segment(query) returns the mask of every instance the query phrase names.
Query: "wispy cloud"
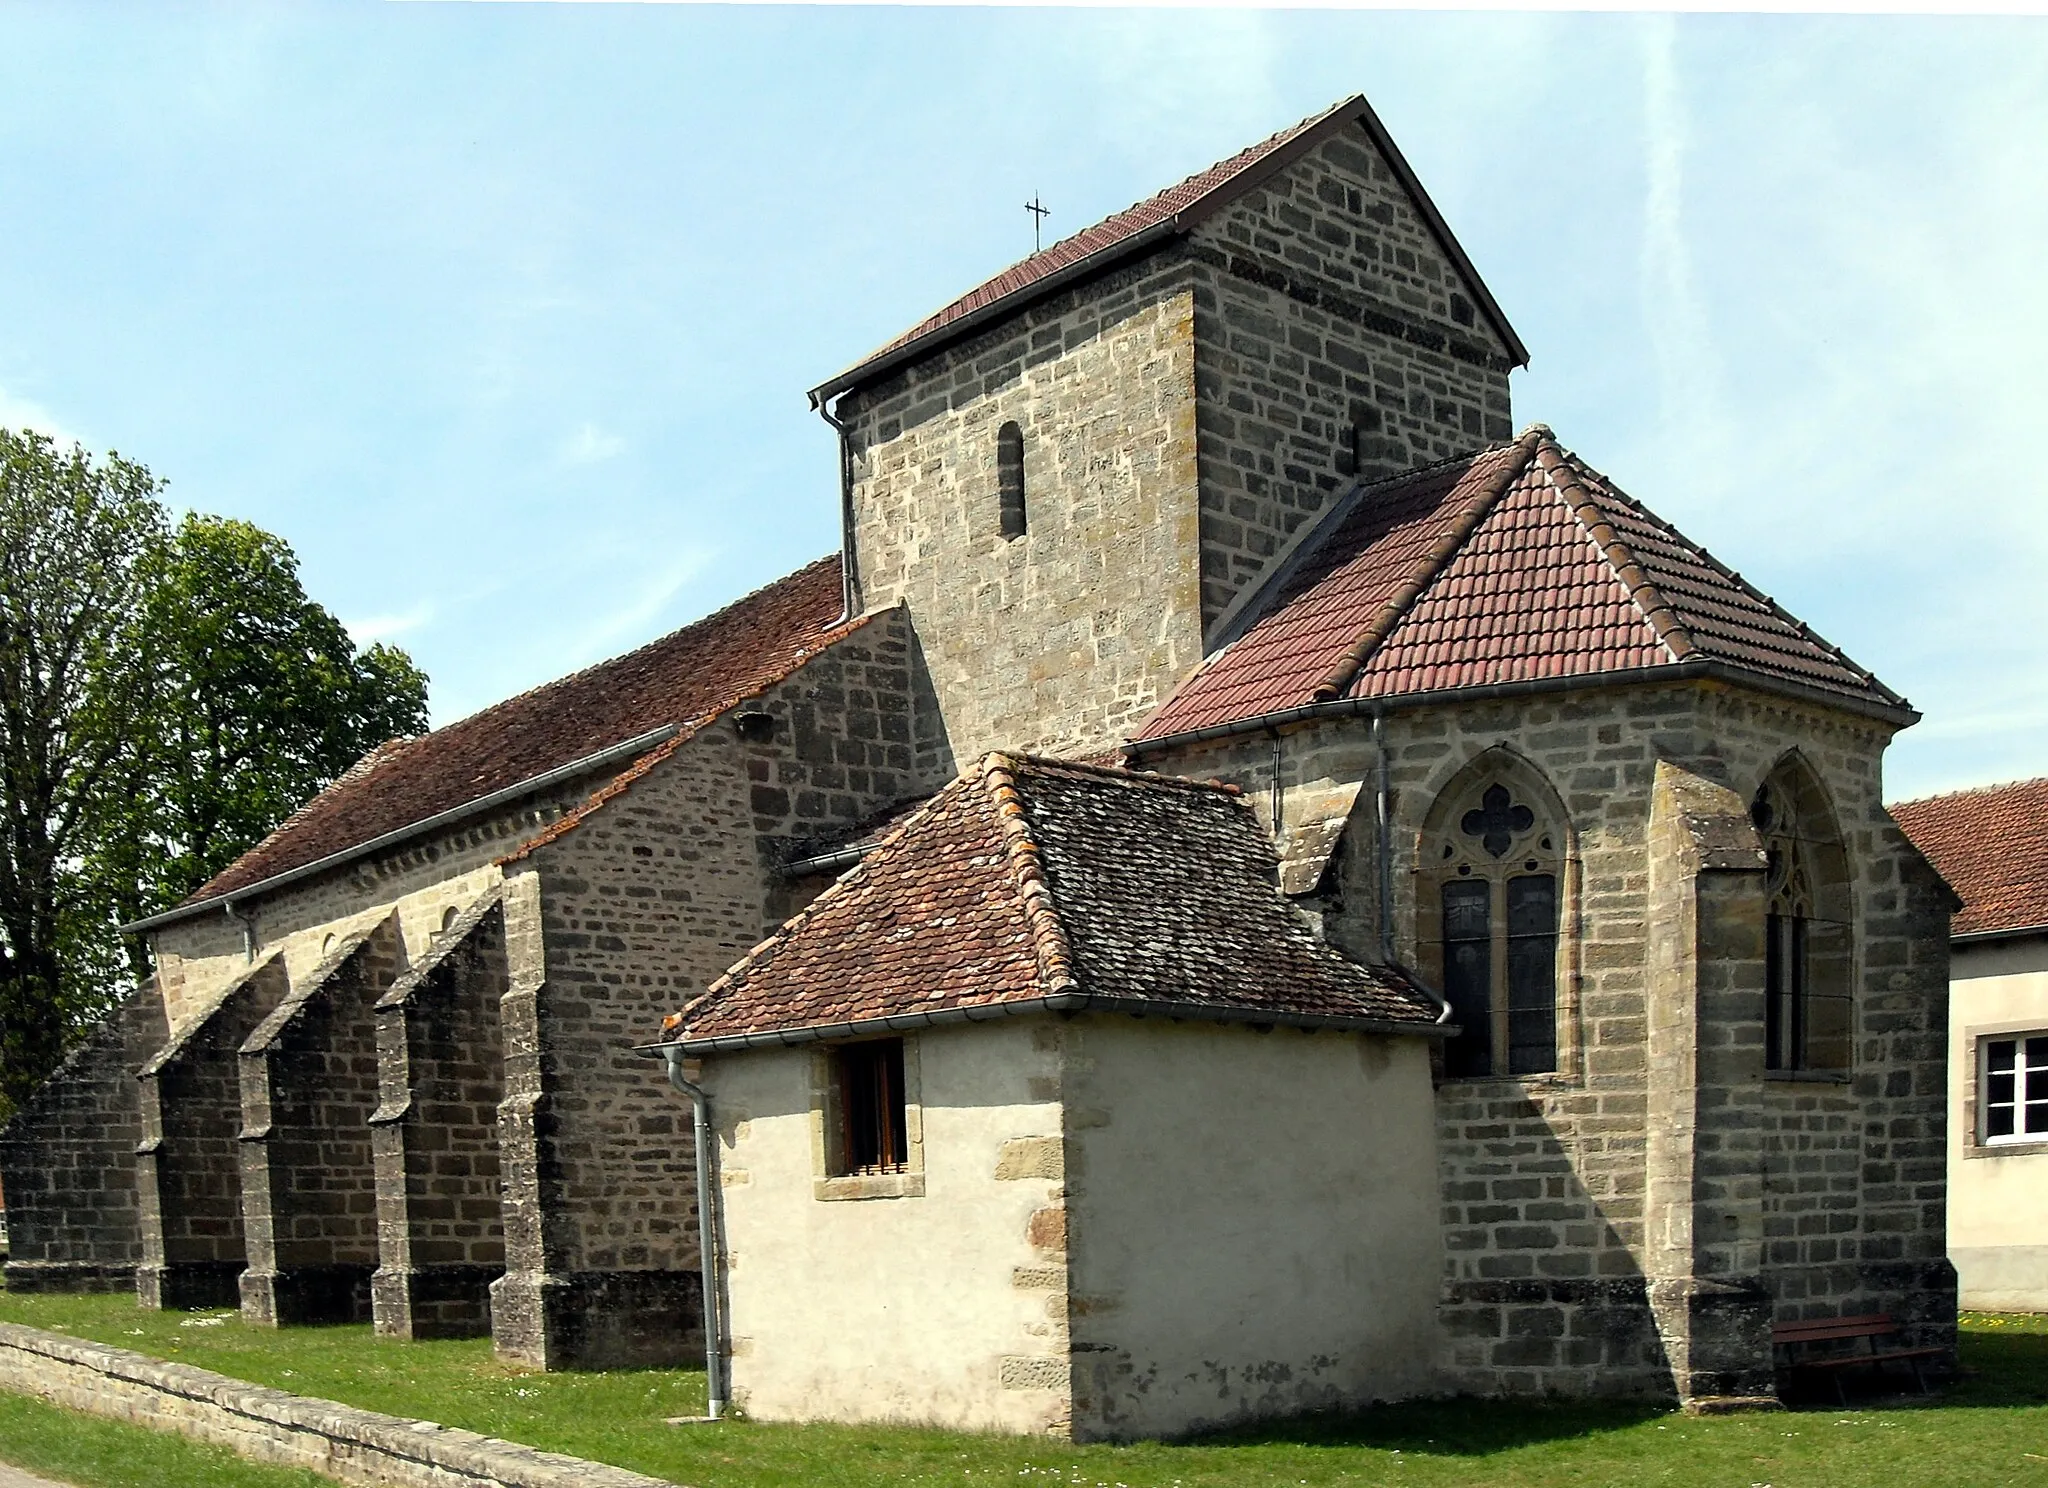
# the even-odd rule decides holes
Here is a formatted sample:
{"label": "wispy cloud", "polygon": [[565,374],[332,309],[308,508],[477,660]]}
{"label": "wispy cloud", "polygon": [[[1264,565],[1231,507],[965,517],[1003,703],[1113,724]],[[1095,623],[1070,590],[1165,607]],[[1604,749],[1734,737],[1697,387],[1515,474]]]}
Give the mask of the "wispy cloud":
{"label": "wispy cloud", "polygon": [[615,457],[626,449],[626,441],[621,437],[587,420],[557,446],[558,463],[569,466],[596,464]]}
{"label": "wispy cloud", "polygon": [[74,443],[85,444],[84,440],[70,429],[60,418],[39,402],[10,394],[5,388],[0,388],[0,427],[18,431],[31,430],[47,435],[60,446],[68,447]]}
{"label": "wispy cloud", "polygon": [[1685,162],[1689,124],[1677,64],[1677,16],[1661,13],[1644,21],[1643,89],[1646,184],[1640,270],[1645,319],[1659,383],[1660,419],[1668,432],[1713,417],[1715,349],[1688,245],[1685,217]]}
{"label": "wispy cloud", "polygon": [[612,592],[623,595],[621,601],[572,633],[562,648],[563,660],[568,667],[583,666],[654,638],[660,622],[671,614],[674,601],[693,580],[706,571],[715,554],[707,549],[683,549],[634,581],[628,580]]}
{"label": "wispy cloud", "polygon": [[434,618],[435,608],[431,603],[422,603],[403,613],[371,616],[356,620],[344,620],[343,625],[360,648],[379,641],[389,641],[417,629]]}

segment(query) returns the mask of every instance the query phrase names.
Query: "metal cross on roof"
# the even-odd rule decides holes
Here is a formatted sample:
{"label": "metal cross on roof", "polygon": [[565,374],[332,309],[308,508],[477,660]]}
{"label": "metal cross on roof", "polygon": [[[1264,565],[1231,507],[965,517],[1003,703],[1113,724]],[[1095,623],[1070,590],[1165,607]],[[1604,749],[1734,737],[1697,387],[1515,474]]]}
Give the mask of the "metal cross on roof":
{"label": "metal cross on roof", "polygon": [[1033,199],[1025,204],[1025,209],[1034,215],[1034,253],[1042,250],[1042,226],[1044,218],[1050,215],[1049,210],[1043,206],[1039,197],[1035,194]]}

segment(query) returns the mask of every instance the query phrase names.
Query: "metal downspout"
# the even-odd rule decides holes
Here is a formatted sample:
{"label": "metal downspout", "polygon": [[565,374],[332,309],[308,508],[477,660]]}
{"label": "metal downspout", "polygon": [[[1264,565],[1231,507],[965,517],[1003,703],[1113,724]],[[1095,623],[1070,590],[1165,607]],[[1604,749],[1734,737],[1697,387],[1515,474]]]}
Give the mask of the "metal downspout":
{"label": "metal downspout", "polygon": [[837,399],[827,400],[813,394],[813,406],[836,433],[839,453],[842,538],[842,573],[843,607],[841,616],[834,623],[834,628],[854,620],[859,609],[859,589],[854,525],[852,456],[849,425],[837,418],[834,409]]}
{"label": "metal downspout", "polygon": [[715,1156],[715,1139],[710,1120],[708,1094],[683,1076],[681,1048],[671,1046],[663,1050],[671,1084],[692,1102],[702,1286],[707,1380],[707,1419],[717,1421],[727,1403],[727,1383],[723,1370],[720,1259],[717,1218],[713,1208],[712,1168]]}
{"label": "metal downspout", "polygon": [[[1375,707],[1370,714],[1370,731],[1376,758],[1375,831],[1378,877],[1378,919],[1380,951],[1384,964],[1396,965],[1392,928],[1392,874],[1390,789],[1390,767],[1383,727],[1384,711]],[[1437,991],[1411,975],[1410,980],[1438,1006],[1437,1025],[1449,1024],[1453,1014],[1452,1006]]]}
{"label": "metal downspout", "polygon": [[245,963],[253,964],[257,940],[254,916],[239,913],[233,900],[223,900],[224,912],[229,919],[240,927],[242,935]]}

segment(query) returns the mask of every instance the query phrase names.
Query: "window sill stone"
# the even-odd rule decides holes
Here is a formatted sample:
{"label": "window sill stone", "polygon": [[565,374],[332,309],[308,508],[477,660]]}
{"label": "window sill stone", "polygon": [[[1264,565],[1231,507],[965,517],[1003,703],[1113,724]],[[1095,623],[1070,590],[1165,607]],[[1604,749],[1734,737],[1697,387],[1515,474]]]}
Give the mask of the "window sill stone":
{"label": "window sill stone", "polygon": [[814,1179],[814,1197],[820,1201],[831,1201],[922,1197],[925,1193],[925,1178],[922,1172],[885,1174],[857,1174]]}
{"label": "window sill stone", "polygon": [[1964,1146],[1961,1156],[1966,1160],[1987,1159],[2048,1155],[2048,1138],[2038,1141],[1985,1143],[1972,1142]]}

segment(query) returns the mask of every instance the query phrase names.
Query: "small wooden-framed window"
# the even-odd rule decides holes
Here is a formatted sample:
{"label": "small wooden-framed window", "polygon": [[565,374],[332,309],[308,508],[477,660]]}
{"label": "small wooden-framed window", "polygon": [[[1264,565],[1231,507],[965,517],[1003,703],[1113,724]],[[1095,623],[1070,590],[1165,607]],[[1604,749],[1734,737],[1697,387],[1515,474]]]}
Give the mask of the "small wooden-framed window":
{"label": "small wooden-framed window", "polygon": [[831,1051],[836,1117],[830,1172],[832,1176],[865,1176],[904,1173],[910,1160],[906,1103],[904,1042],[898,1038],[873,1040],[840,1046]]}
{"label": "small wooden-framed window", "polygon": [[1445,1048],[1445,1075],[1453,1079],[1548,1074],[1560,1070],[1560,967],[1567,863],[1565,831],[1542,795],[1526,788],[1519,778],[1479,771],[1447,790],[1431,813],[1433,825],[1424,831],[1419,938],[1424,974],[1437,976],[1460,1032]]}
{"label": "small wooden-framed window", "polygon": [[1027,529],[1024,470],[1024,438],[1020,425],[1013,420],[1002,425],[997,436],[997,463],[1000,535],[1007,539],[1024,536]]}
{"label": "small wooden-framed window", "polygon": [[2048,1143],[2048,1031],[1981,1039],[1979,1087],[1981,1144],[1985,1146],[2024,1143]]}

